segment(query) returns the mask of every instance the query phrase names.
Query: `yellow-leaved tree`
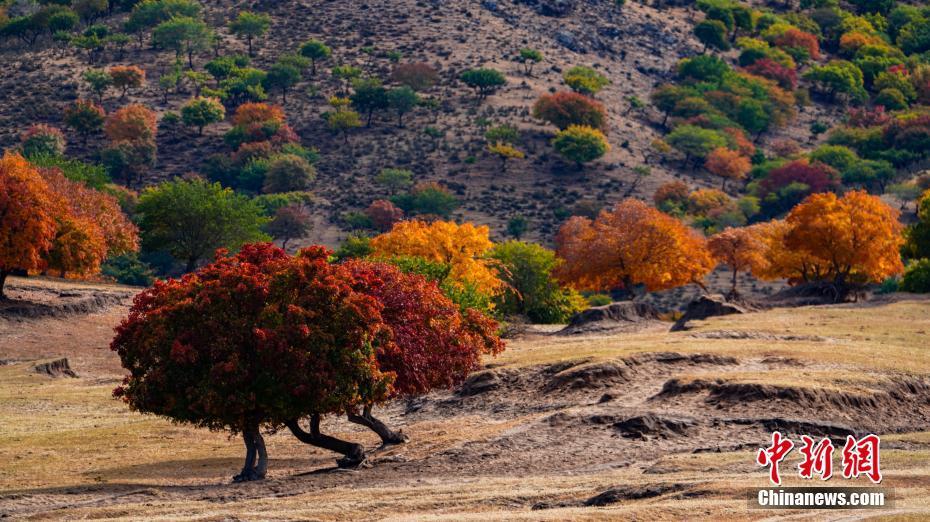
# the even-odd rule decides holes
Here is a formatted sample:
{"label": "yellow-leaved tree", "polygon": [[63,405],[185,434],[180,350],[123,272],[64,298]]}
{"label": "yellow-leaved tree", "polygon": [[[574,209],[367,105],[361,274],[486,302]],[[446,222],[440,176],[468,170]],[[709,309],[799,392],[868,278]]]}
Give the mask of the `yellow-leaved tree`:
{"label": "yellow-leaved tree", "polygon": [[502,289],[503,284],[497,276],[487,255],[493,246],[487,226],[477,226],[470,223],[459,224],[449,221],[436,221],[428,223],[417,220],[398,222],[391,230],[372,239],[373,256],[386,258],[399,257],[417,257],[433,262],[445,264],[449,267],[448,279],[452,282],[461,285],[472,285],[476,291],[486,295],[494,295]]}

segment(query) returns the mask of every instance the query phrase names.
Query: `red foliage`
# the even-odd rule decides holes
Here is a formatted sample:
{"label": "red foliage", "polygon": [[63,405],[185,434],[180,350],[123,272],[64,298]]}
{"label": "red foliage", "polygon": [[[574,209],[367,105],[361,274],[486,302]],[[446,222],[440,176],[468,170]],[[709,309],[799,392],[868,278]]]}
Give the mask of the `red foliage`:
{"label": "red foliage", "polygon": [[274,426],[305,415],[343,412],[362,403],[385,400],[390,390],[391,376],[379,372],[374,349],[386,342],[389,333],[382,322],[377,300],[352,289],[353,278],[346,268],[326,262],[330,252],[321,247],[307,248],[296,258],[269,244],[252,244],[233,257],[218,256],[217,261],[179,280],[160,281],[136,297],[128,318],[123,321],[111,346],[130,373],[114,393],[135,409],[214,429],[247,430],[263,424]]}
{"label": "red foliage", "polygon": [[607,127],[606,111],[603,105],[599,102],[581,94],[573,92],[559,92],[554,94],[541,96],[533,106],[533,116],[551,123],[562,130],[572,125],[584,125],[605,131]]}
{"label": "red foliage", "polygon": [[762,190],[761,197],[793,183],[802,183],[808,186],[811,193],[833,191],[839,188],[840,184],[839,176],[836,170],[829,166],[819,162],[809,163],[807,159],[800,159],[771,170],[759,185]]}
{"label": "red foliage", "polygon": [[763,58],[744,68],[746,72],[759,76],[770,79],[778,83],[781,87],[792,91],[796,89],[798,80],[797,73],[794,69],[784,66],[768,58]]}
{"label": "red foliage", "polygon": [[393,372],[396,376],[393,386],[393,394],[408,396],[422,394],[437,388],[448,388],[462,382],[469,373],[477,369],[482,355],[499,353],[505,346],[496,333],[497,323],[477,311],[469,310],[463,314],[455,304],[441,292],[437,285],[416,274],[405,274],[393,265],[353,259],[344,265],[355,277],[354,288],[382,302],[382,318],[392,332],[392,342],[380,345],[377,351],[377,360],[382,372]]}
{"label": "red foliage", "polygon": [[393,225],[404,217],[404,211],[387,200],[380,199],[374,201],[365,211],[366,215],[370,218],[374,227],[381,232],[385,232],[391,229]]}
{"label": "red foliage", "polygon": [[806,50],[811,59],[816,60],[820,59],[819,48],[819,43],[816,36],[796,28],[791,28],[775,38],[774,43],[776,46],[784,48],[798,48]]}
{"label": "red foliage", "polygon": [[884,106],[879,105],[871,108],[866,107],[860,108],[848,108],[848,116],[846,124],[851,127],[867,128],[870,127],[884,125],[891,121],[891,116],[886,113]]}

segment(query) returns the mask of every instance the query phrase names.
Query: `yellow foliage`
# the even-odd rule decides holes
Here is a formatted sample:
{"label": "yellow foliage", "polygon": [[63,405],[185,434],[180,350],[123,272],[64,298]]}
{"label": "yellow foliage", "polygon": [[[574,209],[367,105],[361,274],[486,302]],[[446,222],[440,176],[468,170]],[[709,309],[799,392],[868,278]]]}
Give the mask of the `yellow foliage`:
{"label": "yellow foliage", "polygon": [[414,220],[397,223],[390,232],[375,237],[371,242],[376,257],[414,256],[435,262],[448,264],[451,268],[449,278],[456,283],[471,283],[480,292],[490,295],[498,293],[503,286],[486,255],[493,246],[487,226],[476,226],[470,223],[458,224],[448,221],[435,221],[430,223]]}

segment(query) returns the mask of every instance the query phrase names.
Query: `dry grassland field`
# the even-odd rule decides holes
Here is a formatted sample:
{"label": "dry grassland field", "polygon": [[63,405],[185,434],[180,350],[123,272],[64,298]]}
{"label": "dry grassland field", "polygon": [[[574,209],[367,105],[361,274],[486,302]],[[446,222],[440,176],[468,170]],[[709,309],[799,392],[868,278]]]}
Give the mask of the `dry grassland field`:
{"label": "dry grassland field", "polygon": [[[301,444],[287,432],[266,436],[271,461],[267,480],[237,485],[229,480],[241,461],[241,440],[131,412],[110,393],[123,374],[116,356],[108,350],[113,327],[126,312],[131,288],[14,279],[10,292],[40,302],[62,294],[86,302],[92,295],[105,304],[44,317],[4,316],[0,329],[0,516],[28,520],[631,520],[724,519],[922,520],[930,517],[930,366],[926,338],[930,323],[930,300],[896,295],[858,304],[777,309],[692,322],[689,330],[667,333],[668,322],[635,332],[556,335],[550,329],[523,332],[461,388],[379,408],[384,419],[410,436],[410,442],[381,449],[375,436],[339,419],[325,418],[327,432],[366,444],[373,467],[352,471],[336,469],[333,454]],[[744,489],[768,486],[768,472],[755,464],[755,451],[767,445],[773,428],[795,438],[803,434],[843,439],[846,432],[881,434],[882,487],[894,489],[894,509],[850,511],[750,511]],[[36,371],[38,364],[66,357],[75,376]],[[796,453],[781,465],[786,486],[810,485],[796,476]],[[866,478],[848,480],[835,476],[827,486],[870,486]],[[634,423],[639,436],[628,436]]]}

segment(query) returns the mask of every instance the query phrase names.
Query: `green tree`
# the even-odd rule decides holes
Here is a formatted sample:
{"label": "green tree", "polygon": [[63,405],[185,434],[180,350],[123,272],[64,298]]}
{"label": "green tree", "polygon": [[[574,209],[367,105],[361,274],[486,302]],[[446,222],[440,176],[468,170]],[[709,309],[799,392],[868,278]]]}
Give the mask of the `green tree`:
{"label": "green tree", "polygon": [[585,126],[572,125],[557,134],[552,141],[552,145],[558,153],[566,159],[574,162],[578,165],[592,161],[601,157],[609,151],[610,147],[604,134],[600,131],[591,127]]}
{"label": "green tree", "polygon": [[353,82],[353,93],[350,97],[351,103],[359,113],[366,115],[366,126],[370,127],[372,121],[373,115],[376,111],[386,109],[389,105],[388,93],[378,78],[366,78],[364,79],[359,79]]}
{"label": "green tree", "polygon": [[280,154],[270,159],[262,188],[264,193],[282,193],[306,190],[315,178],[316,172],[312,164],[304,158],[295,154]]}
{"label": "green tree", "polygon": [[311,60],[311,75],[315,76],[317,63],[326,60],[331,56],[332,52],[331,48],[326,45],[322,42],[318,40],[311,39],[301,45],[299,51],[301,55]]}
{"label": "green tree", "polygon": [[235,34],[246,39],[248,47],[248,52],[249,56],[254,56],[253,49],[253,40],[266,34],[271,25],[271,17],[265,14],[259,14],[241,10],[236,19],[229,24],[229,29]]}
{"label": "green tree", "polygon": [[220,248],[235,250],[247,243],[270,240],[262,231],[262,227],[268,220],[257,205],[244,196],[223,188],[220,184],[197,180],[190,181],[176,180],[148,188],[140,195],[136,211],[140,217],[139,222],[143,250],[149,252],[165,252],[185,264],[185,271],[189,272],[195,269],[198,262],[207,257]]}
{"label": "green tree", "polygon": [[177,16],[158,25],[153,32],[153,40],[156,45],[165,49],[173,50],[178,58],[183,54],[187,55],[189,68],[193,69],[193,54],[209,48],[211,36],[211,31],[204,22],[190,17]]}
{"label": "green tree", "polygon": [[225,107],[215,98],[208,98],[200,97],[192,99],[181,108],[181,117],[184,124],[198,129],[198,134],[202,135],[204,126],[222,121],[225,117]]}
{"label": "green tree", "polygon": [[814,66],[804,74],[804,78],[814,83],[817,89],[828,94],[832,100],[841,97],[845,100],[861,101],[868,98],[864,86],[864,80],[862,72],[855,64],[842,60],[833,60],[822,66]]}
{"label": "green tree", "polygon": [[329,128],[333,131],[342,134],[344,139],[344,143],[348,144],[348,140],[349,134],[352,130],[361,126],[361,119],[359,113],[350,109],[343,108],[339,110],[331,112],[326,115],[326,120]]}
{"label": "green tree", "polygon": [[403,86],[392,89],[387,92],[387,98],[388,106],[397,114],[398,120],[397,127],[403,127],[403,117],[417,106],[419,102],[419,97],[413,89],[408,86]]}
{"label": "green tree", "polygon": [[524,65],[524,71],[527,76],[532,76],[532,70],[534,65],[542,61],[544,58],[543,54],[538,50],[530,48],[522,48],[519,52],[519,61]]}
{"label": "green tree", "polygon": [[584,308],[584,299],[574,291],[561,289],[552,273],[558,264],[558,260],[554,252],[537,244],[512,240],[495,245],[489,256],[500,263],[499,277],[505,282],[505,290],[496,299],[497,310],[508,315],[522,315],[536,323],[564,323],[574,314]]}
{"label": "green tree", "polygon": [[277,89],[281,91],[283,103],[286,103],[286,95],[288,90],[299,82],[301,68],[299,67],[300,61],[288,60],[288,57],[281,57],[277,62],[270,67],[264,80],[263,85],[266,90],[271,91]]}
{"label": "green tree", "polygon": [[104,70],[90,69],[84,72],[82,77],[85,82],[98,99],[98,101],[102,101],[104,94],[113,84],[113,80],[109,73]]}
{"label": "green tree", "polygon": [[381,171],[375,178],[375,182],[386,187],[392,194],[409,187],[413,185],[413,175],[411,171],[403,169],[387,168]]}
{"label": "green tree", "polygon": [[497,89],[506,84],[506,79],[502,73],[496,70],[488,68],[481,68],[464,71],[459,78],[467,85],[472,88],[477,92],[479,99],[483,99],[497,90]]}

